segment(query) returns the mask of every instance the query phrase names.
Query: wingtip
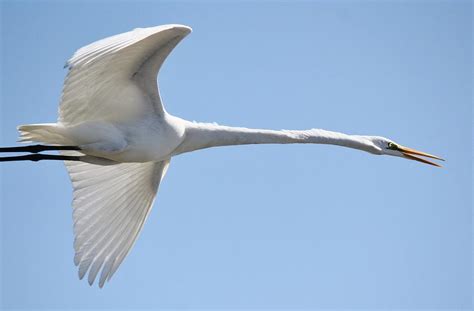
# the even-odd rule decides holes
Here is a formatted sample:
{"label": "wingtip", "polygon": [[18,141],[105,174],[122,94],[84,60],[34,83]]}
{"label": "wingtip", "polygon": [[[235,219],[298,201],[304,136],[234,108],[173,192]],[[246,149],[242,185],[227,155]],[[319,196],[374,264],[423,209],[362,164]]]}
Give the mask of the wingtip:
{"label": "wingtip", "polygon": [[85,272],[83,272],[80,270],[79,269],[78,274],[79,280],[82,280],[84,278],[85,274]]}
{"label": "wingtip", "polygon": [[102,289],[105,283],[105,280],[101,280],[103,279],[100,280],[98,285],[100,289]]}
{"label": "wingtip", "polygon": [[168,29],[173,29],[178,30],[182,32],[186,35],[192,32],[193,31],[191,27],[186,25],[180,24],[168,24],[170,25],[165,25],[170,28]]}
{"label": "wingtip", "polygon": [[189,26],[183,25],[179,25],[181,29],[182,29],[188,34],[192,32],[194,30]]}

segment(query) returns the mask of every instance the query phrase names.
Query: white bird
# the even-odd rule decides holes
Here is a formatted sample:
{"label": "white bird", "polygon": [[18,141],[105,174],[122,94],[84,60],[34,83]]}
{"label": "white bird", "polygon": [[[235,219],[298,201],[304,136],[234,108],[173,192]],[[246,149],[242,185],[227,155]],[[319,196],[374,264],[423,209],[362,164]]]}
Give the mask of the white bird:
{"label": "white bird", "polygon": [[[48,145],[0,148],[0,152],[32,152],[28,155],[3,157],[0,161],[39,160],[64,160],[74,188],[73,202],[75,263],[81,280],[88,272],[88,282],[92,285],[98,274],[100,288],[114,274],[132,247],[151,209],[159,185],[166,173],[172,157],[184,153],[211,147],[250,144],[289,144],[296,143],[329,144],[358,149],[372,154],[396,156],[440,166],[416,155],[442,160],[438,157],[402,146],[384,137],[374,136],[351,135],[318,129],[300,130],[270,130],[223,126],[212,123],[200,123],[187,121],[167,113],[162,103],[156,81],[157,74],[166,57],[181,40],[192,31],[190,27],[175,24],[148,28],[139,28],[95,42],[77,50],[67,63],[69,71],[65,81],[59,109],[58,122],[52,123],[23,125],[18,127],[21,142],[39,142]],[[44,154],[38,153],[47,150],[60,150],[61,155]]]}

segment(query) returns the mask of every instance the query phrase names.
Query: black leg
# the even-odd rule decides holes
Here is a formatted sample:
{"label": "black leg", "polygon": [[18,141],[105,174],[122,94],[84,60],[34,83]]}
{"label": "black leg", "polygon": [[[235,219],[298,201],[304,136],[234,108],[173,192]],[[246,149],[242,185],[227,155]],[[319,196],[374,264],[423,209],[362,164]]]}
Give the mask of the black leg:
{"label": "black leg", "polygon": [[38,153],[44,151],[65,150],[80,150],[80,148],[76,146],[58,146],[36,145],[29,145],[31,146],[11,147],[0,147],[0,152],[23,152]]}
{"label": "black leg", "polygon": [[33,154],[29,155],[18,156],[6,157],[0,157],[0,162],[15,161],[35,161],[35,162],[43,160],[57,160],[78,161],[82,161],[82,156],[66,156],[60,155],[40,154]]}

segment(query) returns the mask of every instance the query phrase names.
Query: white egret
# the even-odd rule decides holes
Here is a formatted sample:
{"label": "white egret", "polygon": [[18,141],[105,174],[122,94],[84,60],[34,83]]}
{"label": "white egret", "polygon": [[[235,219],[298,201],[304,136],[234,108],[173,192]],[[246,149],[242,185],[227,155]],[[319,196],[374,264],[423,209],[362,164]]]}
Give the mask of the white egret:
{"label": "white egret", "polygon": [[[43,160],[64,160],[74,188],[73,208],[75,243],[75,263],[79,268],[79,277],[83,278],[88,273],[88,280],[91,286],[100,271],[99,286],[111,278],[132,247],[149,213],[159,185],[167,170],[172,157],[184,153],[211,147],[250,144],[281,144],[304,143],[337,145],[361,150],[376,155],[391,155],[439,166],[419,156],[443,160],[438,157],[402,146],[387,138],[376,136],[351,135],[318,129],[300,130],[276,130],[253,129],[187,121],[169,114],[162,104],[156,80],[159,69],[170,52],[192,29],[182,25],[164,25],[150,28],[140,28],[95,42],[78,50],[67,63],[69,71],[65,80],[57,123],[34,124],[18,126],[21,142],[39,142],[47,145],[0,148],[0,152],[31,152],[27,155],[3,157],[0,161]],[[42,154],[38,152],[58,149],[62,155]]]}

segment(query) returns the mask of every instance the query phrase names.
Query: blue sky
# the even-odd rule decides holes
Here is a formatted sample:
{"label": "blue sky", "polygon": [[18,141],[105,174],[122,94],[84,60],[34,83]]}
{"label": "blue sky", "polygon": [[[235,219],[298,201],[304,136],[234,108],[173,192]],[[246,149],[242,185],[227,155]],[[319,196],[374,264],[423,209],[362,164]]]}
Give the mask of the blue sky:
{"label": "blue sky", "polygon": [[139,27],[181,22],[195,29],[176,49],[160,71],[160,88],[168,112],[187,119],[247,127],[296,129],[321,128],[349,133],[386,136],[402,144],[447,158],[443,170],[398,158],[373,156],[359,151],[329,146],[244,146],[204,150],[173,159],[152,211],[136,245],[111,281],[101,290],[77,279],[72,247],[71,186],[62,162],[1,164],[2,303],[4,308],[45,309],[119,309],[138,308],[163,309],[383,309],[470,309],[472,301],[472,5],[470,1],[410,1],[232,2],[225,5],[218,2],[117,2],[1,1],[1,115],[2,146],[16,145],[18,124],[54,122],[65,71],[62,66],[77,48],[104,37]]}

